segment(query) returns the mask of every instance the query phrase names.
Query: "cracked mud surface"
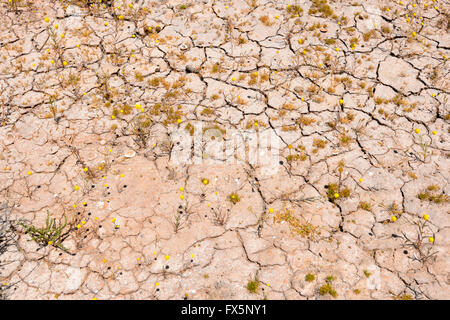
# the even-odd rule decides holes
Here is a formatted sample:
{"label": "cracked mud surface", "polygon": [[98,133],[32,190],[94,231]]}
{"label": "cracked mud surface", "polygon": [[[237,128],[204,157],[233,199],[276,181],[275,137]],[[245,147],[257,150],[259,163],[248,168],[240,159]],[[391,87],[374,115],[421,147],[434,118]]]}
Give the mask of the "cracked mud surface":
{"label": "cracked mud surface", "polygon": [[[450,299],[449,248],[449,141],[450,5],[448,1],[328,1],[289,1],[140,1],[71,1],[0,1],[0,223],[0,298],[13,299]],[[205,163],[173,163],[171,134],[176,128],[190,135],[195,122],[222,133],[225,141],[230,130],[274,133],[279,139],[276,174],[268,175],[257,165],[245,160],[231,165],[225,155],[206,151],[212,137],[193,155]],[[68,221],[61,238],[65,251],[52,242],[32,241],[24,226],[45,227],[47,212],[60,223]]]}

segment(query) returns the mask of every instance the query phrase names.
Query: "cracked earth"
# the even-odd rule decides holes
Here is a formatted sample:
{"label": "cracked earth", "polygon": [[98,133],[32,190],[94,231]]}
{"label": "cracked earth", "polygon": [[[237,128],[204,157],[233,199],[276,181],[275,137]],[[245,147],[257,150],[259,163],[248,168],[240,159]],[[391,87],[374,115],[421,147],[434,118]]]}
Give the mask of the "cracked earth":
{"label": "cracked earth", "polygon": [[[198,1],[0,1],[0,296],[5,299],[450,299],[449,141],[450,5],[448,1],[324,1],[266,1],[262,0]],[[208,146],[231,139],[228,132],[271,133],[278,138],[276,172],[268,175],[263,166],[243,158],[231,164],[232,154]],[[174,162],[174,129],[185,133],[185,138],[199,134],[196,124],[203,125],[203,144],[192,152],[198,161]],[[47,217],[63,228],[52,239],[32,232],[46,227]]]}

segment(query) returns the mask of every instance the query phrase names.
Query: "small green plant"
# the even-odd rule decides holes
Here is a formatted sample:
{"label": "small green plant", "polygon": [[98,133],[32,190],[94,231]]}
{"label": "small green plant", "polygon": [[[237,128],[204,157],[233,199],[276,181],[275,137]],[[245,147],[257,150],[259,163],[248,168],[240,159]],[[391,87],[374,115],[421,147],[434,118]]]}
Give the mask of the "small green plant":
{"label": "small green plant", "polygon": [[250,280],[247,285],[247,290],[251,293],[257,293],[259,286],[259,281],[256,279],[252,280]]}
{"label": "small green plant", "polygon": [[386,210],[390,213],[391,216],[401,216],[403,213],[404,212],[402,208],[394,201],[391,205],[387,206],[384,206]]}
{"label": "small green plant", "polygon": [[55,122],[58,122],[57,112],[57,108],[54,103],[55,101],[55,96],[51,95],[53,96],[50,96],[48,104],[49,104],[49,108],[50,112],[49,117],[53,117],[55,120]]}
{"label": "small green plant", "polygon": [[335,277],[331,276],[327,276],[326,280],[326,284],[325,284],[319,288],[319,294],[323,296],[324,295],[329,294],[334,298],[336,298],[338,295],[336,291],[332,286],[332,281],[336,280],[335,279]]}
{"label": "small green plant", "polygon": [[288,223],[290,231],[294,235],[296,234],[302,237],[307,238],[311,240],[315,239],[321,233],[319,227],[311,224],[303,219],[297,218],[294,211],[287,208],[286,209],[278,212],[274,215],[273,220],[274,223],[280,223],[284,221]]}
{"label": "small green plant", "polygon": [[150,119],[147,117],[139,117],[138,119],[134,120],[134,121],[131,126],[131,132],[133,136],[135,136],[134,140],[138,146],[142,148],[146,148],[150,137],[150,132],[152,123]]}
{"label": "small green plant", "polygon": [[439,187],[435,185],[429,185],[424,191],[420,192],[417,196],[421,201],[426,201],[433,202],[437,204],[445,203],[450,201],[450,197],[445,194],[439,192]]}
{"label": "small green plant", "polygon": [[174,215],[174,223],[173,221],[174,232],[177,233],[178,231],[182,229],[184,220],[183,217],[183,216],[180,212],[176,212],[178,213]]}
{"label": "small green plant", "polygon": [[347,187],[343,188],[340,192],[341,196],[344,198],[345,198],[349,197],[351,192],[349,188]]}
{"label": "small green plant", "polygon": [[174,219],[173,224],[175,234],[176,233],[185,227],[186,224],[190,214],[190,210],[189,203],[187,200],[185,206],[180,205],[175,215],[174,214]]}
{"label": "small green plant", "polygon": [[372,273],[371,274],[368,270],[364,270],[364,276],[365,274],[366,278],[369,278],[370,277]]}
{"label": "small green plant", "polygon": [[300,6],[296,5],[288,5],[286,11],[290,14],[291,18],[298,16],[296,15],[300,16],[303,12],[303,10]]}
{"label": "small green plant", "polygon": [[16,10],[18,10],[18,4],[22,1],[20,0],[10,0],[8,1],[11,8],[11,9]]}
{"label": "small green plant", "polygon": [[46,226],[43,228],[37,228],[31,225],[27,225],[23,222],[19,222],[20,225],[25,228],[25,233],[29,234],[34,241],[39,244],[43,246],[51,245],[55,247],[59,248],[64,251],[68,252],[68,248],[64,247],[62,243],[65,237],[62,232],[67,225],[67,218],[64,214],[65,224],[57,224],[56,219],[50,217],[49,211],[47,210]]}
{"label": "small green plant", "polygon": [[418,254],[414,254],[414,259],[424,264],[428,260],[433,257],[439,252],[433,250],[433,245],[435,241],[435,233],[433,224],[429,223],[429,215],[424,215],[423,219],[417,220],[409,220],[406,216],[406,220],[413,226],[417,227],[417,235],[414,237],[403,232],[400,237],[404,239],[404,246],[410,246],[416,250]]}
{"label": "small green plant", "polygon": [[221,210],[223,209],[219,207],[218,209],[214,208],[212,208],[214,223],[214,224],[218,225],[223,226],[225,225],[228,219],[228,212],[225,210]]}
{"label": "small green plant", "polygon": [[339,138],[339,145],[343,146],[347,146],[351,143],[353,139],[348,135],[344,133],[345,134],[341,134]]}
{"label": "small green plant", "polygon": [[337,184],[336,183],[332,183],[327,185],[327,190],[328,188],[327,195],[329,201],[334,202],[340,198],[346,198],[350,196],[351,192],[351,190],[347,187],[341,187]]}
{"label": "small green plant", "polygon": [[332,16],[334,19],[334,13],[330,6],[328,5],[327,0],[313,0],[311,6],[309,10],[309,14],[314,15],[320,13],[320,16],[324,18]]}
{"label": "small green plant", "polygon": [[364,202],[360,202],[359,205],[359,207],[363,210],[367,211],[371,211],[371,207],[370,203]]}
{"label": "small green plant", "polygon": [[333,298],[337,297],[337,293],[333,287],[332,287],[330,283],[325,283],[319,290],[319,294],[323,296],[323,295],[330,294]]}
{"label": "small green plant", "polygon": [[315,275],[313,274],[307,274],[305,277],[305,281],[310,282],[314,281],[315,279]]}
{"label": "small green plant", "polygon": [[240,201],[240,197],[237,193],[233,193],[229,195],[229,200],[234,204],[238,203]]}
{"label": "small green plant", "polygon": [[327,276],[326,281],[330,283],[336,279],[334,276]]}
{"label": "small green plant", "polygon": [[395,295],[393,299],[396,300],[413,300],[413,297],[410,295],[406,293],[396,296]]}
{"label": "small green plant", "polygon": [[431,153],[429,150],[430,142],[425,141],[424,139],[424,135],[419,135],[419,139],[418,144],[420,146],[421,150],[421,155],[423,159],[419,159],[423,162],[425,162],[427,158]]}

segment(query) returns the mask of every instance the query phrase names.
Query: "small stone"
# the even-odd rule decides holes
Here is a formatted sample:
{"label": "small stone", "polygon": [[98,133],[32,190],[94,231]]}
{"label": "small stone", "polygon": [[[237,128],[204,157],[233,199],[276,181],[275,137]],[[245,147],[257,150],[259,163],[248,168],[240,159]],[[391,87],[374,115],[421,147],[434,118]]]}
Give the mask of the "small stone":
{"label": "small stone", "polygon": [[135,156],[136,154],[136,152],[132,150],[128,150],[130,151],[125,152],[124,156],[127,158],[131,158]]}
{"label": "small stone", "polygon": [[187,65],[185,69],[187,73],[198,73],[198,72],[195,68],[190,65]]}

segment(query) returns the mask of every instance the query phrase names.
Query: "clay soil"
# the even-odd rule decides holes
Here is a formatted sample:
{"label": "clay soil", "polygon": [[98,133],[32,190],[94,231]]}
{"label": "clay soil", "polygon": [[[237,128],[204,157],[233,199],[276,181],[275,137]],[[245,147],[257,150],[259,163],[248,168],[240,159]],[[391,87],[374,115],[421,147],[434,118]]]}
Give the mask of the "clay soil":
{"label": "clay soil", "polygon": [[[450,3],[445,0],[408,0],[276,1],[256,0],[54,1],[0,0],[0,297],[6,299],[450,299],[449,139],[450,125]],[[225,144],[240,137],[243,154]],[[262,137],[271,135],[273,145],[265,147]]]}

